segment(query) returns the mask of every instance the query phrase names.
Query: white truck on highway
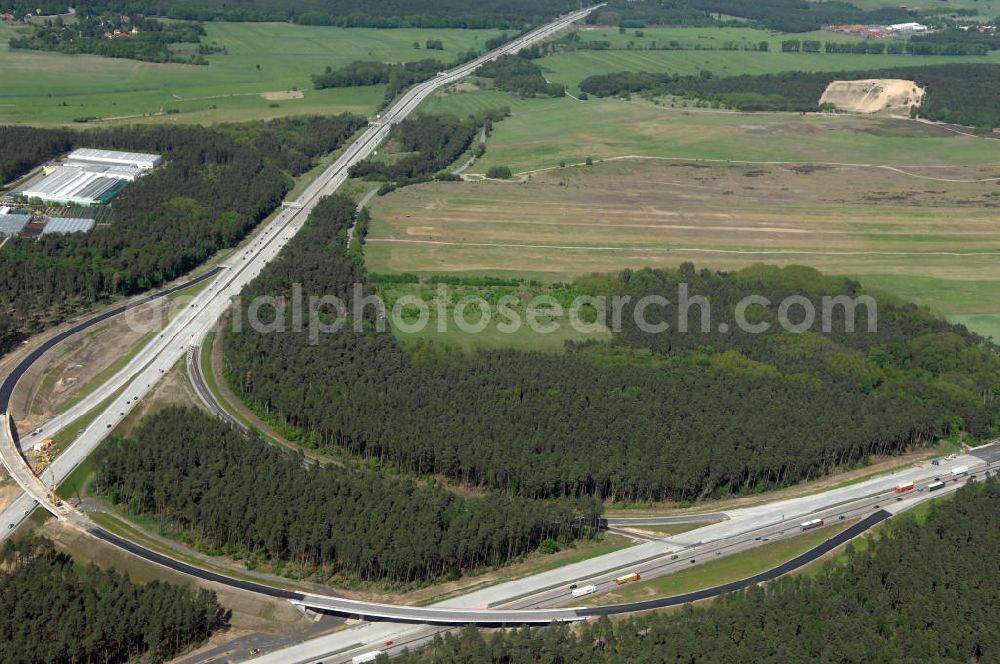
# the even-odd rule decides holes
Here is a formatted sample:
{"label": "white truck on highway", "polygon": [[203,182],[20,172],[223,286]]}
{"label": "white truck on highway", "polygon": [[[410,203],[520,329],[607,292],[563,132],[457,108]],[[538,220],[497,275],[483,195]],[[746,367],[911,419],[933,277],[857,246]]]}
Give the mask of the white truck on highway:
{"label": "white truck on highway", "polygon": [[961,465],[963,466],[958,466],[951,470],[951,474],[955,477],[968,473],[969,469],[968,465]]}
{"label": "white truck on highway", "polygon": [[572,590],[572,597],[576,598],[580,597],[594,593],[597,589],[595,585],[587,585],[585,586],[579,587]]}
{"label": "white truck on highway", "polygon": [[379,656],[383,654],[381,650],[377,650],[352,657],[351,664],[364,664],[374,662]]}

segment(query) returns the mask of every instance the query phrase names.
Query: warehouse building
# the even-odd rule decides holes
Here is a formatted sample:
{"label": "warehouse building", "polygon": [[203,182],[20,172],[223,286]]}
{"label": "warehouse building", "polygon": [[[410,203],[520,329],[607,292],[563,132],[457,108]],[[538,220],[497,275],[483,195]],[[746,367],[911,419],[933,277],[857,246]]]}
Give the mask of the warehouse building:
{"label": "warehouse building", "polygon": [[31,183],[16,194],[29,199],[36,198],[47,202],[82,205],[86,206],[106,203],[128,184],[129,180],[68,166],[60,166],[49,175]]}
{"label": "warehouse building", "polygon": [[48,165],[43,171],[44,175],[32,181],[16,194],[29,199],[35,198],[46,202],[86,206],[100,205],[108,202],[128,184],[163,162],[161,155],[90,149],[78,149],[69,154],[64,165]]}
{"label": "warehouse building", "polygon": [[112,167],[131,167],[143,171],[150,170],[162,164],[163,160],[161,156],[155,154],[137,153],[83,148],[75,150],[68,155],[67,160],[68,165],[78,167],[88,165],[94,165]]}

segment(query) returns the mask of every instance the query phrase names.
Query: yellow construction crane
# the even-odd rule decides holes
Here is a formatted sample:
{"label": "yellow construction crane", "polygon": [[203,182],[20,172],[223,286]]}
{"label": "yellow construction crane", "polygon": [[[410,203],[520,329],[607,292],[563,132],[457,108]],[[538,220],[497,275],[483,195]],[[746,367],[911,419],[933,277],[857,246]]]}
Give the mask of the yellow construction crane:
{"label": "yellow construction crane", "polygon": [[43,469],[48,468],[50,480],[50,499],[53,506],[58,507],[62,504],[62,500],[58,495],[56,489],[56,480],[52,466],[52,459],[51,454],[47,451],[43,451],[40,456],[40,461],[43,465],[39,468],[39,472],[35,474],[41,479],[39,474]]}

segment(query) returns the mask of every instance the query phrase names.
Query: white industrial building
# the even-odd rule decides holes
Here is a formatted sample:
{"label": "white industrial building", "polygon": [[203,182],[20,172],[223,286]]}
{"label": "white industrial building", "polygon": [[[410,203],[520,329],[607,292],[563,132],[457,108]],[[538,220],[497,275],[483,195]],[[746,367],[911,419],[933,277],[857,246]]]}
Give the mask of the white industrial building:
{"label": "white industrial building", "polygon": [[70,153],[66,159],[69,166],[82,166],[88,164],[112,167],[117,166],[122,166],[135,168],[141,171],[150,170],[162,164],[163,160],[160,155],[152,154],[81,148]]}
{"label": "white industrial building", "polygon": [[887,28],[892,31],[904,34],[927,32],[929,27],[920,23],[912,22],[890,25]]}
{"label": "white industrial building", "polygon": [[106,203],[128,184],[163,162],[161,155],[90,149],[78,149],[68,155],[65,164],[45,169],[45,175],[31,182],[16,194],[28,198],[36,198],[47,202],[86,206]]}
{"label": "white industrial building", "polygon": [[123,188],[130,181],[125,179],[94,172],[89,170],[67,166],[60,166],[46,176],[31,183],[16,194],[29,199],[36,198],[46,202],[81,205],[95,205],[107,202]]}

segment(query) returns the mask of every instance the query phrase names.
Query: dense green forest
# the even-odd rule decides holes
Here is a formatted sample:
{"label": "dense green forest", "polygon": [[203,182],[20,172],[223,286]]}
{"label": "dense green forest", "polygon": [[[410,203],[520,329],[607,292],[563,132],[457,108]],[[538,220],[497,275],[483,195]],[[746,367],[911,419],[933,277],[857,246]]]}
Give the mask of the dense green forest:
{"label": "dense green forest", "polygon": [[70,150],[77,135],[67,130],[39,130],[32,127],[0,126],[0,187],[29,172],[46,161]]}
{"label": "dense green forest", "polygon": [[488,637],[470,627],[459,635],[436,639],[430,648],[398,658],[402,664],[433,664],[456,663],[508,664],[702,662],[835,662],[865,664],[872,662],[1000,662],[1000,565],[995,552],[1000,549],[1000,483],[995,479],[963,488],[952,500],[935,502],[925,524],[905,514],[893,519],[867,549],[849,548],[846,564],[828,565],[814,576],[792,576],[724,597],[704,608],[687,607],[678,612],[641,614],[613,624],[607,617],[575,627],[561,626],[494,633]]}
{"label": "dense green forest", "polygon": [[171,49],[169,45],[182,43],[199,44],[205,30],[200,24],[189,22],[166,22],[149,19],[137,14],[124,21],[116,13],[99,16],[81,16],[74,21],[66,22],[60,17],[34,25],[29,35],[12,38],[9,43],[12,48],[53,51],[70,54],[83,53],[161,63],[169,62],[207,65],[204,55],[213,52],[212,47],[200,44],[195,53],[182,53]]}
{"label": "dense green forest", "polygon": [[[579,8],[579,2],[575,0],[416,0],[273,0],[241,0],[237,3],[218,0],[78,0],[75,4],[78,15],[98,15],[106,13],[132,14],[137,13],[187,20],[266,21],[292,21],[306,24],[351,27],[386,27],[521,28]],[[37,10],[49,15],[66,13],[66,0],[0,0],[0,12],[11,11],[18,17]]]}
{"label": "dense green forest", "polygon": [[558,83],[547,83],[540,67],[526,57],[519,55],[504,55],[494,61],[486,63],[476,70],[475,75],[480,77],[493,79],[493,87],[525,97],[546,96],[560,97],[565,95],[565,86]]}
{"label": "dense green forest", "polygon": [[893,78],[913,80],[926,90],[926,96],[917,111],[922,118],[979,127],[1000,127],[1000,64],[956,64],[904,67],[863,71],[817,72],[788,72],[779,74],[745,75],[717,78],[709,73],[699,76],[677,76],[669,74],[642,72],[622,72],[588,77],[579,84],[582,91],[602,97],[635,92],[677,95],[694,99],[706,100],[737,109],[753,111],[818,111],[820,98],[827,85],[834,80],[851,80],[873,78]]}
{"label": "dense green forest", "polygon": [[302,174],[317,157],[338,147],[366,121],[358,116],[345,116],[287,119],[252,125],[231,125],[210,129],[193,126],[136,127],[76,132],[0,126],[0,163],[9,177],[40,163],[36,160],[71,147],[101,147],[163,154],[167,164],[128,186],[112,203],[112,222],[85,233],[12,238],[0,253],[0,351],[6,352],[20,338],[113,296],[129,295],[159,286],[192,270],[221,248],[233,246],[278,205],[291,185],[289,176]]}
{"label": "dense green forest", "polygon": [[[382,580],[401,583],[456,576],[471,569],[502,565],[538,548],[545,539],[565,543],[592,532],[601,507],[594,501],[537,501],[501,496],[463,498],[440,487],[348,467],[304,465],[302,455],[284,452],[255,437],[248,437],[200,411],[173,407],[151,416],[128,438],[111,438],[96,455],[94,488],[131,512],[156,518],[162,525],[226,553],[238,553],[257,562],[290,563],[296,575],[315,573],[319,579],[344,582]],[[324,209],[317,207],[320,215],[342,212],[340,199],[328,199]],[[325,243],[327,238],[312,237],[313,242]]]}
{"label": "dense green forest", "polygon": [[[986,342],[915,307],[884,300],[878,303],[878,330],[870,333],[860,313],[855,336],[836,331],[841,319],[835,309],[830,332],[747,334],[648,337],[626,325],[613,343],[572,345],[564,355],[507,350],[457,353],[430,346],[403,349],[392,334],[371,329],[376,313],[366,306],[364,331],[348,326],[312,339],[307,330],[273,334],[229,326],[223,337],[225,367],[232,386],[257,412],[304,432],[303,443],[323,448],[340,448],[414,474],[442,474],[465,483],[531,498],[589,495],[619,501],[687,500],[764,490],[819,476],[838,466],[859,463],[869,455],[897,453],[963,428],[978,437],[995,430],[1000,397],[1000,358]],[[697,272],[687,265],[677,272],[629,271],[598,284],[608,294],[664,293],[673,299],[677,281],[691,281],[693,292],[710,299],[725,311],[737,295],[760,294],[778,302],[790,295],[855,295],[861,292],[854,281],[823,277],[810,268],[759,268],[732,274]],[[350,312],[355,282],[366,285],[362,266],[329,244],[305,240],[272,262],[246,290],[245,301],[260,295],[291,297],[291,283],[301,283],[306,294],[332,294],[344,297]],[[337,237],[341,230],[322,217],[308,222],[305,237]],[[753,314],[773,321],[773,311]]]}
{"label": "dense green forest", "polygon": [[381,180],[396,186],[402,186],[410,183],[429,180],[437,172],[451,164],[468,149],[478,132],[485,131],[488,135],[494,123],[509,115],[509,109],[503,108],[484,111],[462,120],[450,115],[421,115],[415,118],[407,118],[393,127],[381,158],[371,157],[355,165],[351,170],[351,176]]}
{"label": "dense green forest", "polygon": [[56,551],[50,540],[28,536],[17,541],[8,539],[3,548],[0,575],[0,600],[5,608],[0,617],[0,661],[4,664],[54,664],[148,662],[161,662],[206,639],[225,622],[225,613],[217,602],[215,593],[157,581],[143,585],[135,584],[118,571],[78,566],[71,557]]}

